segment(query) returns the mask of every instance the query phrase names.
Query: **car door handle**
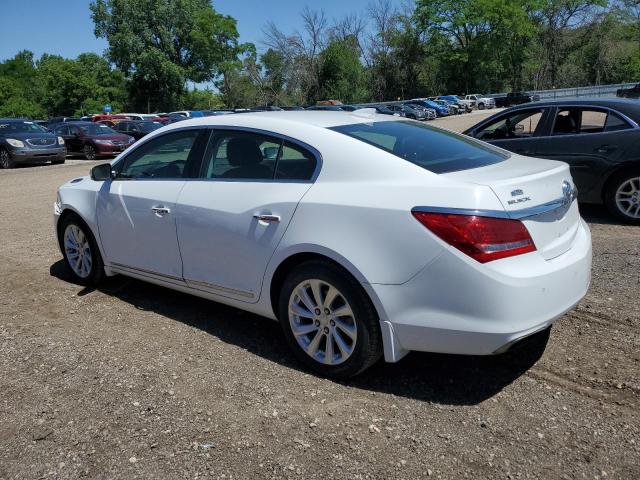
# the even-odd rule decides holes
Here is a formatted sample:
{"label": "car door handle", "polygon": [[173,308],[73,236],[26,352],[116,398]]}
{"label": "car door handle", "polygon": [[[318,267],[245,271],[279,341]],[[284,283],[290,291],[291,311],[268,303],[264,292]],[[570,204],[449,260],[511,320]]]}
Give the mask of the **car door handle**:
{"label": "car door handle", "polygon": [[280,222],[281,217],[277,215],[265,214],[255,214],[254,213],[253,218],[257,219],[259,222],[272,223],[276,223]]}
{"label": "car door handle", "polygon": [[153,211],[155,215],[161,217],[165,215],[170,213],[170,209],[166,207],[162,206],[155,206],[150,209]]}
{"label": "car door handle", "polygon": [[613,151],[617,149],[617,147],[609,145],[601,145],[595,150],[599,153],[607,153]]}

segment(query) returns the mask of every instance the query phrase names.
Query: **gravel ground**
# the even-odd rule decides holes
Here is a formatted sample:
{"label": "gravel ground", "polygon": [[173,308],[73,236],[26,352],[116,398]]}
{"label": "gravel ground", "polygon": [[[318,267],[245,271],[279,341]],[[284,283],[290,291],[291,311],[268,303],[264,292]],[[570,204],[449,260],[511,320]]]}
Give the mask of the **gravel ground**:
{"label": "gravel ground", "polygon": [[[277,324],[231,308],[122,277],[111,278],[98,290],[84,289],[71,283],[54,241],[51,224],[52,206],[57,186],[72,177],[85,174],[95,162],[73,160],[64,165],[22,168],[0,172],[0,233],[0,275],[3,287],[0,294],[0,479],[79,478],[450,478],[640,478],[640,241],[640,228],[612,223],[601,208],[581,207],[593,233],[594,254],[593,281],[586,299],[557,323],[548,342],[540,335],[505,356],[473,357],[413,353],[395,365],[380,363],[352,382],[334,382],[303,372],[288,351]],[[466,129],[472,115],[441,121],[447,128]]]}

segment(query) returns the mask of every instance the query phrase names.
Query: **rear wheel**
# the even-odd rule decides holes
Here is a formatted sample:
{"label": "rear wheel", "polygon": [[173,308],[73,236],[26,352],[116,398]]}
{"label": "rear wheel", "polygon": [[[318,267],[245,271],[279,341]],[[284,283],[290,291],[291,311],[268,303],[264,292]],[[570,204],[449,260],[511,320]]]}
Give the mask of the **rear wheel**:
{"label": "rear wheel", "polygon": [[605,195],[605,203],[610,212],[620,219],[628,223],[640,225],[640,170],[633,170],[620,173],[616,175],[608,182],[608,186]]}
{"label": "rear wheel", "polygon": [[0,148],[0,168],[4,169],[8,169],[14,167],[14,163],[12,159],[11,160],[11,156],[7,150],[3,148]]}
{"label": "rear wheel", "polygon": [[91,232],[84,222],[77,216],[72,214],[63,219],[59,232],[60,238],[60,243],[62,247],[64,257],[73,277],[75,282],[87,286],[93,286],[99,283],[104,276],[104,265],[98,248],[95,240]]}
{"label": "rear wheel", "polygon": [[335,378],[348,378],[358,374],[376,362],[381,356],[382,344],[378,317],[368,297],[358,282],[345,271],[329,263],[320,261],[310,261],[299,266],[286,278],[280,293],[279,303],[280,321],[283,331],[288,343],[300,361],[322,375]]}
{"label": "rear wheel", "polygon": [[83,151],[84,155],[87,160],[95,160],[96,158],[96,153],[95,148],[91,145],[85,145],[83,149]]}

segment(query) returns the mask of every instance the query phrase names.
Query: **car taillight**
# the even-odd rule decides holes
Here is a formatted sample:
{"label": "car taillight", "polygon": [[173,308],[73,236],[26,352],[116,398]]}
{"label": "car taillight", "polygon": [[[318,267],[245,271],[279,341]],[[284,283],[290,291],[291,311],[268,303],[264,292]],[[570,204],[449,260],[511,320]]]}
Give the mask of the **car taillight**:
{"label": "car taillight", "polygon": [[522,222],[517,220],[469,215],[421,212],[411,212],[416,219],[432,232],[446,242],[478,261],[482,263],[535,251],[536,247],[528,231]]}

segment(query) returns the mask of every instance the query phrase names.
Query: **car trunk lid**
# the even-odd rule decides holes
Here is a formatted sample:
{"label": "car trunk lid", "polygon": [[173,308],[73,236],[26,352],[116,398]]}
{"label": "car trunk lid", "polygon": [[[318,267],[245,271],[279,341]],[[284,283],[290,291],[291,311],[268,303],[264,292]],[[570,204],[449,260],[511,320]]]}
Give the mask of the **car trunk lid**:
{"label": "car trunk lid", "polygon": [[575,198],[576,192],[567,163],[513,155],[505,161],[490,166],[444,174],[449,178],[490,187],[495,194],[510,218],[521,220],[527,228],[539,252],[547,260],[554,258],[570,249],[580,224],[580,216]]}

